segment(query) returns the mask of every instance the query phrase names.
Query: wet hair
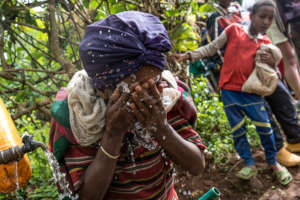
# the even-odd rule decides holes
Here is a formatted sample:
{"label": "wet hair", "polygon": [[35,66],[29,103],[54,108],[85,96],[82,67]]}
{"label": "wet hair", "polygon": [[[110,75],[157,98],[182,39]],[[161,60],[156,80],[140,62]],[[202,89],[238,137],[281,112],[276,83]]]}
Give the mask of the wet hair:
{"label": "wet hair", "polygon": [[273,1],[271,0],[259,0],[251,7],[253,8],[249,9],[251,13],[251,14],[255,14],[258,10],[260,7],[265,6],[270,6],[274,8],[275,8],[275,5]]}

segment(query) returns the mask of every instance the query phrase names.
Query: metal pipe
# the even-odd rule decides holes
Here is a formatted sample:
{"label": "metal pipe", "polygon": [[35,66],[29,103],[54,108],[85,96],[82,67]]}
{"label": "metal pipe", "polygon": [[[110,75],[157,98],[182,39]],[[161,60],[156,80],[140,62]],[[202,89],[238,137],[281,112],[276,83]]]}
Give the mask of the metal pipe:
{"label": "metal pipe", "polygon": [[41,142],[36,141],[32,139],[33,136],[26,134],[25,133],[22,137],[23,146],[17,146],[10,148],[6,150],[0,151],[0,164],[6,164],[13,161],[19,161],[22,157],[23,159],[24,154],[30,152],[34,151],[36,148],[41,147],[44,151],[47,150],[47,146]]}

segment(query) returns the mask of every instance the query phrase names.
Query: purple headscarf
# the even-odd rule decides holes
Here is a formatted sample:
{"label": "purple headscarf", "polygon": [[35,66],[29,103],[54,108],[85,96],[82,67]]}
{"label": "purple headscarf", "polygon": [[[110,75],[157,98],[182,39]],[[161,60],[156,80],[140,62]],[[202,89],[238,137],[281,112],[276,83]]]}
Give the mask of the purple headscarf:
{"label": "purple headscarf", "polygon": [[136,11],[126,11],[113,15],[111,15],[93,24],[87,26],[84,38],[81,42],[79,49],[80,57],[88,74],[93,80],[94,87],[101,90],[105,88],[116,84],[129,75],[136,72],[145,64],[150,64],[163,70],[165,66],[165,57],[164,52],[168,51],[172,48],[167,31],[163,25],[157,17],[150,14]]}

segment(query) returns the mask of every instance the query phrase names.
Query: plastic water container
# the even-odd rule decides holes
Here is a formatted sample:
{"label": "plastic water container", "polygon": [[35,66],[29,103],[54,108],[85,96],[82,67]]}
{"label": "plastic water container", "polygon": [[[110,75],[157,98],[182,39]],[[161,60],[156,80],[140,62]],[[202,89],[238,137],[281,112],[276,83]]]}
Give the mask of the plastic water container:
{"label": "plastic water container", "polygon": [[[15,190],[27,184],[32,175],[32,172],[29,159],[25,154],[24,157],[18,161],[7,163],[9,164],[0,164],[0,193],[7,193]],[[22,146],[21,138],[12,119],[3,102],[0,97],[0,151],[6,150],[12,147],[18,146]]]}

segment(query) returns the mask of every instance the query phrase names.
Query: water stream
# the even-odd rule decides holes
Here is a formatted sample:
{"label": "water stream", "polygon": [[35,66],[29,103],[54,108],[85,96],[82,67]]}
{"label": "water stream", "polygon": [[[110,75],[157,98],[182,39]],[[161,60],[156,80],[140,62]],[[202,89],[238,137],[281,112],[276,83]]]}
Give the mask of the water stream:
{"label": "water stream", "polygon": [[66,197],[72,200],[76,200],[79,198],[77,194],[75,195],[74,195],[69,186],[69,184],[66,178],[66,174],[61,172],[59,169],[59,164],[52,153],[48,150],[44,150],[47,158],[48,158],[49,163],[51,171],[52,171],[53,177],[56,183],[59,187],[62,192],[62,193],[59,194],[59,199],[62,200]]}
{"label": "water stream", "polygon": [[15,171],[16,185],[16,190],[19,190],[20,188],[19,182],[18,171],[18,162],[17,161],[13,162],[15,163]]}

